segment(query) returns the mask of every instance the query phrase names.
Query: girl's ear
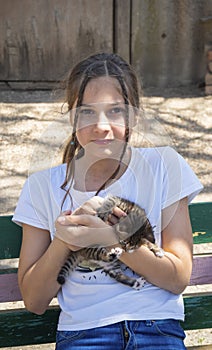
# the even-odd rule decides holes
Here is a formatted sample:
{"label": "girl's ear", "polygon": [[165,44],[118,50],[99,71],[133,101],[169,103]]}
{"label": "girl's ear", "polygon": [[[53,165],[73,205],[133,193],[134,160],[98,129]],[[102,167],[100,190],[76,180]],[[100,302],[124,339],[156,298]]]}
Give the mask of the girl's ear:
{"label": "girl's ear", "polygon": [[76,109],[72,109],[69,111],[69,115],[71,126],[73,127],[74,126],[74,122],[76,114]]}
{"label": "girl's ear", "polygon": [[139,112],[137,108],[133,107],[130,107],[129,110],[129,126],[130,128],[134,128],[137,125],[139,116],[138,115]]}
{"label": "girl's ear", "polygon": [[70,116],[69,116],[70,118],[70,122],[72,127],[74,124],[75,119],[77,108],[76,109],[77,105],[77,100],[78,102],[77,98],[73,105],[70,111],[69,110]]}

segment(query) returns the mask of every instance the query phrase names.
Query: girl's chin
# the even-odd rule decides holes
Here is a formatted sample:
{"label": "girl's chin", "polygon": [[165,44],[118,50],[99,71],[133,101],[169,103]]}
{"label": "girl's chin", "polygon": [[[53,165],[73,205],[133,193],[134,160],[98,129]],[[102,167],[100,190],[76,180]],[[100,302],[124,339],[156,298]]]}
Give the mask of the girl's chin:
{"label": "girl's chin", "polygon": [[97,158],[103,158],[112,157],[114,154],[115,153],[111,150],[107,148],[103,149],[102,148],[97,150],[92,150],[92,153],[89,149],[89,151],[86,150],[85,154],[88,156],[89,155],[90,157]]}
{"label": "girl's chin", "polygon": [[87,145],[86,145],[84,149],[85,149],[85,154],[86,154],[92,157],[96,157],[100,158],[105,157],[111,157],[119,159],[120,155],[122,154],[123,148],[123,143],[116,144],[116,147],[114,144],[113,146],[108,144],[109,145],[102,145],[94,144],[95,143]]}
{"label": "girl's chin", "polygon": [[97,140],[90,142],[87,144],[86,144],[84,148],[88,148],[98,150],[111,150],[111,151],[116,153],[116,151],[122,149],[125,143],[126,142],[118,139],[114,139],[116,140]]}

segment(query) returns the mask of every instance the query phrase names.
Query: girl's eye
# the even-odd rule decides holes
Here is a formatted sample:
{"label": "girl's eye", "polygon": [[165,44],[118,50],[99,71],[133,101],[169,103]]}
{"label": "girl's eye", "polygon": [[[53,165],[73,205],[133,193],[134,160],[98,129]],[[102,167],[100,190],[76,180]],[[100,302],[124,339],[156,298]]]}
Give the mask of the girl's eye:
{"label": "girl's eye", "polygon": [[115,114],[123,112],[122,111],[120,107],[116,107],[112,109],[111,112]]}
{"label": "girl's eye", "polygon": [[120,107],[114,107],[110,109],[107,112],[108,117],[114,117],[112,118],[121,117],[125,117],[126,115],[126,110],[124,108]]}
{"label": "girl's eye", "polygon": [[85,117],[94,116],[95,115],[95,111],[91,109],[81,109],[79,110],[79,114],[82,118],[84,116]]}

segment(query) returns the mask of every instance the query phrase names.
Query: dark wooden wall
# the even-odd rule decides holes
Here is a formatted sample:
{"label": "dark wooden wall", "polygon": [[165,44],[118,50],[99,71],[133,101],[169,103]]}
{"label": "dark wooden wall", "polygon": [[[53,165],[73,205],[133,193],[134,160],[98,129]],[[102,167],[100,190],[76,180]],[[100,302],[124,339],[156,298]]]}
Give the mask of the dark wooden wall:
{"label": "dark wooden wall", "polygon": [[209,18],[212,13],[212,0],[132,0],[132,40],[131,44],[132,58],[132,62],[136,69],[144,84],[150,86],[162,86],[160,87],[196,84],[202,81],[206,71],[205,54],[205,48],[206,44],[212,43],[212,25],[206,27],[205,23],[209,23]]}
{"label": "dark wooden wall", "polygon": [[60,80],[69,69],[80,59],[92,53],[100,51],[117,52],[134,65],[145,86],[170,86],[185,85],[202,81],[205,71],[204,58],[205,33],[200,19],[212,14],[212,0],[206,0],[69,0],[0,0],[0,82],[24,82],[22,81],[48,82]]}
{"label": "dark wooden wall", "polygon": [[113,50],[113,15],[112,0],[107,0],[107,9],[104,0],[76,0],[9,0],[7,1],[1,0],[1,9],[0,13],[1,19],[1,62],[4,69],[1,72],[1,80],[27,80],[54,81],[61,78],[65,71],[71,67],[78,59],[95,51],[104,50],[109,51]]}

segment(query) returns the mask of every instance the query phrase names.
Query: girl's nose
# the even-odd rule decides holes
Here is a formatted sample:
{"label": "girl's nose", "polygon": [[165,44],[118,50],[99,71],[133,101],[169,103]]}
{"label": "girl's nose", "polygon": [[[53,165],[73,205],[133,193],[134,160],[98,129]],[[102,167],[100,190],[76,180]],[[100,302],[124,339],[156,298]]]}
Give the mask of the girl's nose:
{"label": "girl's nose", "polygon": [[96,128],[104,131],[106,130],[110,130],[111,128],[110,123],[105,113],[103,112],[105,111],[101,111],[98,116],[98,118],[96,122]]}

